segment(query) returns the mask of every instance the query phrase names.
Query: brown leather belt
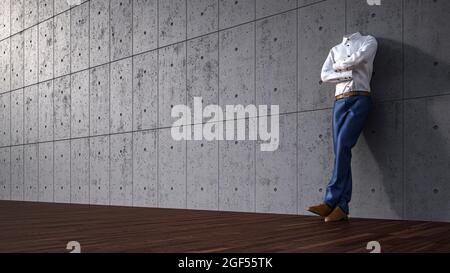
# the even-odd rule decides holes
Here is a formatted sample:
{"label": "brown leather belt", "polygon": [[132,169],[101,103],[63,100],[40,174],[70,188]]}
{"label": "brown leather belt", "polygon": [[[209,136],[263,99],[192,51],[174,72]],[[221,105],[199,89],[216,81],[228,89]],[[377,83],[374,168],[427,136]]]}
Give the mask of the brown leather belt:
{"label": "brown leather belt", "polygon": [[338,100],[343,99],[343,98],[353,96],[361,96],[359,95],[366,96],[370,96],[370,92],[364,91],[350,91],[337,96],[335,96],[337,101]]}

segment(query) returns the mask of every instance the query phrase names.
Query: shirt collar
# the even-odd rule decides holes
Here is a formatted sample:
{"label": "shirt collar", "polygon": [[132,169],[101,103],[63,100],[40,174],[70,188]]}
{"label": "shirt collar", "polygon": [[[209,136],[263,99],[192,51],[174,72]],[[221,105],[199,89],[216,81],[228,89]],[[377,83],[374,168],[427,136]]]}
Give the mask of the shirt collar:
{"label": "shirt collar", "polygon": [[362,36],[360,32],[355,32],[357,33],[349,34],[345,35],[343,38],[343,43],[348,42],[346,41],[351,40],[359,38]]}

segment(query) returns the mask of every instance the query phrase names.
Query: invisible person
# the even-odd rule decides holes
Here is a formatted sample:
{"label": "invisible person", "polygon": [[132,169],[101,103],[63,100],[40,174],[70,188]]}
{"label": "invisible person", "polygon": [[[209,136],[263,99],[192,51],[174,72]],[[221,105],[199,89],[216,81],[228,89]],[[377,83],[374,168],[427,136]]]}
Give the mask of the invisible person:
{"label": "invisible person", "polygon": [[308,211],[326,218],[324,222],[334,222],[348,219],[350,201],[352,193],[351,150],[355,145],[362,131],[371,107],[370,89],[370,83],[373,71],[373,64],[376,54],[378,45],[376,40],[372,35],[364,36],[359,32],[342,37],[344,41],[331,49],[322,69],[321,78],[323,82],[336,84],[335,101],[333,109],[333,115],[332,119],[334,152],[335,156],[333,173],[327,187],[324,202],[316,206],[309,207]]}

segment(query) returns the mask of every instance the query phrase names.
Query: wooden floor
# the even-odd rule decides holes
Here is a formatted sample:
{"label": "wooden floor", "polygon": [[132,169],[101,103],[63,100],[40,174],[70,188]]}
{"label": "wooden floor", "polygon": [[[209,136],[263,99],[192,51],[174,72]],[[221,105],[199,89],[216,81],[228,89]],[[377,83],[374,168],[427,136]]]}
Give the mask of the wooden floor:
{"label": "wooden floor", "polygon": [[68,252],[65,248],[67,243],[74,240],[81,244],[82,252],[368,252],[365,247],[369,241],[378,240],[381,244],[383,252],[450,252],[450,224],[440,223],[352,219],[348,222],[325,224],[319,218],[302,216],[183,210],[106,207],[11,202],[0,201],[0,252]]}

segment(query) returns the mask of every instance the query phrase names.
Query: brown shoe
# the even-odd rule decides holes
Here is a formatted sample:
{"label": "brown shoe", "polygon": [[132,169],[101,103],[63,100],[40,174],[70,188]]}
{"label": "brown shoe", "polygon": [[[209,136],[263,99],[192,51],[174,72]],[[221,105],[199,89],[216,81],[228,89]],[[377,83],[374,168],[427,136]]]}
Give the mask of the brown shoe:
{"label": "brown shoe", "polygon": [[312,206],[307,209],[310,212],[320,216],[325,217],[329,215],[332,211],[332,208],[330,207],[326,204],[322,203],[322,204],[316,206]]}
{"label": "brown shoe", "polygon": [[340,207],[336,207],[325,219],[325,222],[334,222],[348,220],[348,216]]}

